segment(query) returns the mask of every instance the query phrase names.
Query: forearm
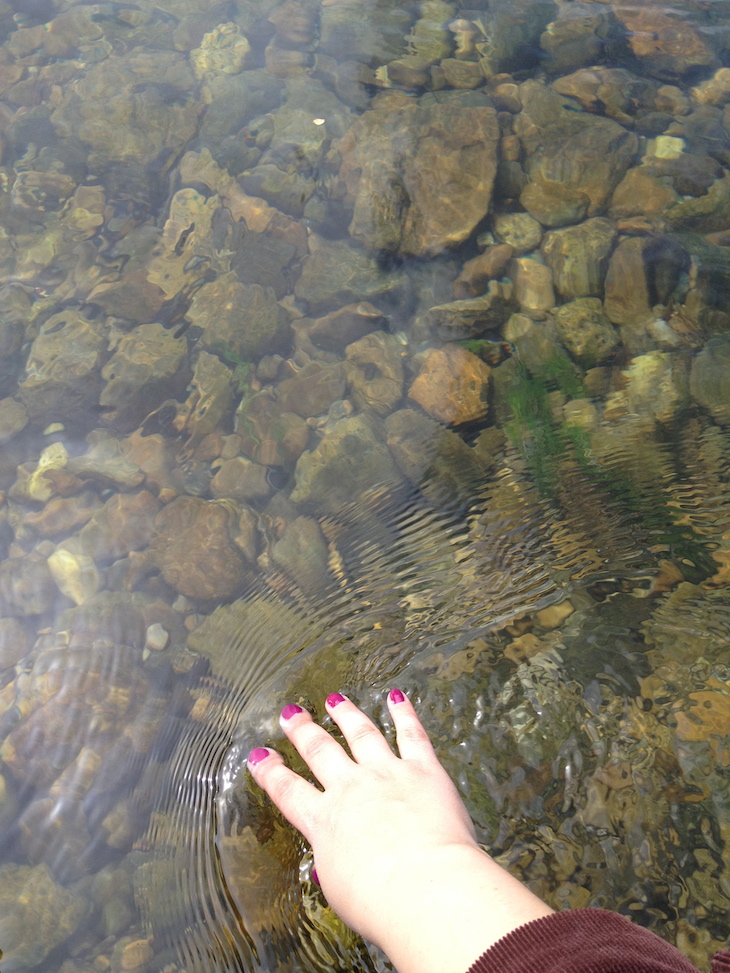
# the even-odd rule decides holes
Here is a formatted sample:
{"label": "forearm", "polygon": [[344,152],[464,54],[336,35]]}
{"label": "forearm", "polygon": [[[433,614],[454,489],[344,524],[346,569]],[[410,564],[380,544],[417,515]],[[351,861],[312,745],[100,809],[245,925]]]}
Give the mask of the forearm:
{"label": "forearm", "polygon": [[441,850],[437,861],[413,862],[403,876],[403,894],[398,887],[400,883],[396,878],[385,896],[389,904],[379,943],[400,973],[465,973],[483,952],[503,937],[525,923],[552,913],[551,909],[477,847],[456,846]]}

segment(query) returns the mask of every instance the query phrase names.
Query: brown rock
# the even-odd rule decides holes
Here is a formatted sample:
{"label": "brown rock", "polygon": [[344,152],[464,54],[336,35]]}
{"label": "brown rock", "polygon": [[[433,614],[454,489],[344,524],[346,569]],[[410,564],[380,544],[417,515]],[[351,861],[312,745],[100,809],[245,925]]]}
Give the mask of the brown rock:
{"label": "brown rock", "polygon": [[25,524],[33,529],[43,537],[51,537],[61,534],[67,534],[73,532],[76,528],[86,524],[101,507],[102,503],[95,492],[88,490],[67,499],[60,497],[55,497],[48,502],[41,511],[29,513],[24,518]]}
{"label": "brown rock", "polygon": [[475,355],[456,345],[446,345],[440,349],[434,349],[426,355],[419,374],[410,387],[408,396],[434,418],[444,423],[456,425],[484,418],[487,412],[487,394],[490,372],[490,368]]}
{"label": "brown rock", "polygon": [[481,295],[485,293],[489,280],[494,279],[499,279],[505,271],[506,267],[514,252],[513,248],[507,244],[499,244],[487,248],[483,253],[465,263],[459,276],[454,285],[454,298],[458,300]]}
{"label": "brown rock", "polygon": [[355,207],[349,233],[371,249],[423,256],[433,256],[465,240],[488,210],[497,164],[498,125],[494,109],[487,107],[463,107],[450,104],[437,104],[426,107],[401,104],[364,113],[337,145],[342,161],[340,177],[346,191],[346,201]]}
{"label": "brown rock", "polygon": [[651,318],[651,307],[643,253],[646,240],[638,238],[629,238],[621,241],[611,256],[605,282],[604,309],[609,320],[619,326],[624,341],[628,344],[630,353],[636,354],[650,349],[653,345],[645,332],[644,323]]}
{"label": "brown rock", "polygon": [[542,245],[542,252],[553,273],[553,278],[556,289],[564,299],[591,296],[602,297],[609,255],[616,240],[616,229],[608,219],[598,217],[584,222],[576,226],[552,231],[546,235]]}
{"label": "brown rock", "polygon": [[235,513],[224,504],[190,497],[179,497],[163,508],[157,516],[155,523],[156,532],[150,548],[150,558],[159,569],[165,581],[186,597],[204,599],[229,600],[242,592],[247,576],[245,562],[238,548],[232,543],[229,533],[229,524],[234,530],[237,519]]}
{"label": "brown rock", "polygon": [[310,431],[310,427],[304,419],[292,412],[283,412],[269,398],[257,397],[245,412],[237,414],[236,425],[241,441],[241,451],[252,459],[265,466],[287,466],[293,464],[307,447]]}
{"label": "brown rock", "polygon": [[126,556],[132,551],[138,551],[147,547],[152,534],[155,518],[160,509],[160,503],[147,489],[135,494],[118,494],[110,498],[104,506],[82,530],[80,536],[85,549],[91,554],[97,563],[107,563]]}
{"label": "brown rock", "polygon": [[658,174],[654,165],[636,167],[629,170],[614,191],[610,207],[610,213],[614,220],[637,215],[661,215],[670,206],[678,201],[679,197],[673,186],[671,176]]}
{"label": "brown rock", "polygon": [[345,376],[341,363],[325,364],[311,360],[292,377],[281,382],[278,387],[278,400],[282,411],[295,413],[304,418],[318,416],[326,412],[331,403],[343,397],[345,389]]}
{"label": "brown rock", "polygon": [[707,67],[713,65],[716,59],[712,51],[687,19],[669,15],[656,7],[639,5],[625,6],[615,5],[613,10],[616,17],[626,30],[629,44],[634,55],[639,58],[645,71],[654,77],[671,81],[682,77],[698,67]]}
{"label": "brown rock", "polygon": [[308,336],[314,345],[328,351],[342,351],[348,345],[360,339],[370,332],[378,329],[382,326],[383,318],[382,312],[369,302],[365,301],[355,304],[350,304],[315,320],[308,330]]}

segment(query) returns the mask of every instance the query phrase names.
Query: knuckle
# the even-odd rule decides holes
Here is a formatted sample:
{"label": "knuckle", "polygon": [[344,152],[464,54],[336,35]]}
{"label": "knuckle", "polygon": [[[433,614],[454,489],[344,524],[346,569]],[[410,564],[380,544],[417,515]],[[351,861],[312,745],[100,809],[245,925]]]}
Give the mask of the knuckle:
{"label": "knuckle", "polygon": [[351,744],[357,744],[358,742],[372,738],[374,734],[380,734],[376,727],[369,723],[362,723],[349,730],[347,735],[348,739]]}
{"label": "knuckle", "polygon": [[431,749],[431,743],[427,733],[419,723],[409,723],[397,730],[399,737],[403,740]]}
{"label": "knuckle", "polygon": [[[279,772],[274,778],[269,781],[267,789],[270,796],[278,806],[285,805],[293,791],[296,784],[296,778],[285,772],[283,773]],[[284,768],[279,769],[284,771]]]}
{"label": "knuckle", "polygon": [[311,734],[303,741],[299,749],[302,756],[307,762],[314,760],[326,749],[330,742],[330,738],[324,732],[320,735],[319,733]]}

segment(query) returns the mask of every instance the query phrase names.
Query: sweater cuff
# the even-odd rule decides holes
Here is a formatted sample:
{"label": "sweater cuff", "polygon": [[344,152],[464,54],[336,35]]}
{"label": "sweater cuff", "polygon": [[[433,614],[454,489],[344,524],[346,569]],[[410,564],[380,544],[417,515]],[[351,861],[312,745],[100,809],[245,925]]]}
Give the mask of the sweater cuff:
{"label": "sweater cuff", "polygon": [[[551,914],[520,926],[494,944],[470,967],[468,973],[697,973],[696,968],[674,947],[653,933],[610,911],[598,909],[576,909]],[[714,973],[726,973],[719,965]]]}

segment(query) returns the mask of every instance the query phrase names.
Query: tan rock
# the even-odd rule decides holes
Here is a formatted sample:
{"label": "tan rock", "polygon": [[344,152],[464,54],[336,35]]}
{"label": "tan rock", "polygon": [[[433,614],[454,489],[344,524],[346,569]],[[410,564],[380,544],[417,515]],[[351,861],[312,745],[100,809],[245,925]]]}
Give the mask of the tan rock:
{"label": "tan rock", "polygon": [[31,527],[43,537],[53,537],[60,534],[68,534],[87,523],[100,508],[103,505],[95,492],[88,490],[70,498],[55,497],[50,500],[41,511],[27,513],[24,519],[26,526]]}
{"label": "tan rock", "polygon": [[559,627],[565,619],[576,610],[570,601],[567,600],[562,603],[550,606],[537,612],[535,617],[539,625],[544,628],[553,629]]}
{"label": "tan rock", "polygon": [[351,398],[361,410],[370,410],[379,415],[387,415],[402,397],[404,376],[403,367],[404,348],[400,341],[393,336],[382,332],[373,332],[347,347],[346,370]]}
{"label": "tan rock", "polygon": [[530,310],[548,310],[555,306],[555,296],[553,286],[552,268],[533,259],[525,257],[514,259],[509,266],[510,274],[514,283],[515,296],[521,307]]}
{"label": "tan rock", "polygon": [[610,207],[611,216],[615,219],[619,219],[637,215],[660,215],[670,206],[678,201],[679,197],[673,187],[671,177],[666,175],[657,175],[654,168],[650,165],[636,167],[629,170],[614,191]]}
{"label": "tan rock", "polygon": [[242,502],[246,502],[264,498],[272,492],[268,480],[268,472],[266,467],[243,457],[237,457],[222,463],[218,471],[211,482],[210,487],[212,496],[217,499],[228,498]]}
{"label": "tan rock", "polygon": [[129,971],[136,970],[144,966],[152,960],[154,956],[153,950],[148,940],[144,939],[140,939],[128,943],[124,948],[121,955],[120,963],[122,971]]}
{"label": "tan rock", "polygon": [[427,353],[419,374],[410,387],[407,395],[434,418],[447,424],[457,425],[483,418],[488,411],[487,394],[490,372],[490,368],[475,355],[456,345],[447,345]]}

